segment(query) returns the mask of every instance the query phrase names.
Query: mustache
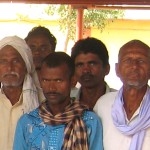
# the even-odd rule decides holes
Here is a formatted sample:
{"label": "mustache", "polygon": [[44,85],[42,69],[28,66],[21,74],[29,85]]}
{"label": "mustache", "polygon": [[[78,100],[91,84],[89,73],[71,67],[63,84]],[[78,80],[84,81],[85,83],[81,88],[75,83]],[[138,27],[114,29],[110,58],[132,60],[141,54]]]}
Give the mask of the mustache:
{"label": "mustache", "polygon": [[13,72],[7,72],[2,75],[2,78],[6,77],[10,75],[18,76],[16,77],[19,78],[19,74],[17,72],[11,71]]}
{"label": "mustache", "polygon": [[90,73],[86,73],[82,75],[81,78],[81,79],[88,78],[93,78],[94,76]]}
{"label": "mustache", "polygon": [[60,95],[60,93],[58,92],[44,92],[45,95]]}

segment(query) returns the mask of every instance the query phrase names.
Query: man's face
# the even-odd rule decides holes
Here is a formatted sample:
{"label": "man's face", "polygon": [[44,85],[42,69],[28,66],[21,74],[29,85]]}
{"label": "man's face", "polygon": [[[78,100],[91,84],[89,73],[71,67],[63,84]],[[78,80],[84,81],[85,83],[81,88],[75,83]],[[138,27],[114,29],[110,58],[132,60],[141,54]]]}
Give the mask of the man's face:
{"label": "man's face", "polygon": [[40,73],[40,80],[41,86],[43,90],[45,96],[49,103],[49,105],[53,107],[55,105],[59,106],[60,105],[61,107],[65,106],[66,102],[67,103],[67,105],[70,100],[71,81],[71,79],[69,77],[69,73],[68,66],[66,64],[62,64],[61,66],[50,68],[45,64],[43,64]]}
{"label": "man's face", "polygon": [[132,46],[122,50],[120,53],[119,57],[119,61],[116,65],[116,72],[118,76],[126,87],[131,87],[140,88],[146,85],[150,77],[150,55],[148,51],[148,50],[143,47],[136,46]]}
{"label": "man's face", "polygon": [[109,66],[105,68],[103,66],[102,62],[99,57],[95,54],[91,53],[86,53],[88,54],[80,53],[75,59],[75,73],[78,81],[81,85],[82,87],[86,87],[90,88],[90,87],[92,88],[103,83],[104,85],[104,78],[109,72]]}
{"label": "man's face", "polygon": [[50,53],[54,51],[54,49],[53,51],[49,40],[46,36],[42,35],[35,35],[37,36],[33,36],[28,39],[27,43],[31,50],[33,55],[33,59],[35,66],[36,69],[40,69],[42,60]]}
{"label": "man's face", "polygon": [[27,72],[25,63],[22,58],[20,54],[18,53],[16,49],[15,49],[11,46],[4,46],[0,51],[0,81],[5,87],[9,87],[13,86],[15,87],[22,86],[25,76]]}

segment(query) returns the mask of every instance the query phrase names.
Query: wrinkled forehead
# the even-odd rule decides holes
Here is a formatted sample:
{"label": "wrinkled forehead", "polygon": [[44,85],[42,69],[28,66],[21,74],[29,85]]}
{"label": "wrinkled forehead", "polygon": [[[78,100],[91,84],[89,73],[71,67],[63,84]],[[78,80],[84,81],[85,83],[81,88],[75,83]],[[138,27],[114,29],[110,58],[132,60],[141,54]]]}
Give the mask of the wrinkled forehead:
{"label": "wrinkled forehead", "polygon": [[1,57],[7,55],[7,54],[14,55],[15,55],[21,58],[21,60],[22,58],[24,62],[25,62],[23,57],[17,49],[12,45],[8,44],[9,45],[5,45],[5,46],[0,48],[0,55]]}
{"label": "wrinkled forehead", "polygon": [[0,56],[1,58],[5,58],[12,59],[17,58],[21,60],[22,60],[22,61],[27,69],[28,72],[30,72],[31,68],[30,62],[29,59],[30,59],[25,50],[20,47],[10,43],[11,44],[7,44],[7,43],[2,47],[0,49]]}
{"label": "wrinkled forehead", "polygon": [[119,58],[124,56],[127,55],[131,55],[129,54],[136,55],[143,55],[147,57],[150,57],[150,47],[146,45],[139,43],[135,43],[137,44],[133,44],[129,45],[131,44],[127,45],[129,44],[123,46],[123,47],[120,48],[119,54]]}
{"label": "wrinkled forehead", "polygon": [[2,56],[3,52],[5,56],[6,53],[11,53],[9,51],[13,52],[14,53],[19,54],[21,56],[19,52],[18,52],[16,48],[8,44],[9,45],[5,45],[5,46],[0,48],[0,52]]}
{"label": "wrinkled forehead", "polygon": [[1,49],[6,46],[9,45],[16,49],[16,51],[20,54],[26,65],[26,67],[29,73],[34,72],[34,67],[33,62],[32,53],[29,47],[25,41],[26,40],[21,39],[20,37],[14,36],[9,36],[11,37],[6,37],[1,40],[0,41],[0,49]]}

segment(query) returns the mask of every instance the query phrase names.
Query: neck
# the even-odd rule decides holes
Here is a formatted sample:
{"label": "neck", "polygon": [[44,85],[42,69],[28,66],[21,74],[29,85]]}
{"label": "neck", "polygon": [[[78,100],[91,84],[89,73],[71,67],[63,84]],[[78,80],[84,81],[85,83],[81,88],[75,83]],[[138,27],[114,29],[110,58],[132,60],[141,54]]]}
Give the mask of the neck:
{"label": "neck", "polygon": [[147,89],[147,86],[144,87],[140,89],[130,88],[132,89],[125,89],[124,87],[123,92],[123,94],[124,108],[126,112],[127,116],[128,119],[132,119],[131,118],[135,112],[139,107],[142,101]]}
{"label": "neck", "polygon": [[56,103],[54,104],[50,103],[47,99],[46,101],[47,107],[49,110],[54,116],[65,111],[66,106],[68,106],[71,102],[70,97],[69,99],[62,103],[58,103],[60,104]]}
{"label": "neck", "polygon": [[22,86],[18,87],[5,87],[3,86],[2,88],[6,96],[10,101],[12,105],[16,104],[19,100],[20,96],[22,92]]}
{"label": "neck", "polygon": [[89,106],[89,108],[93,109],[97,101],[101,96],[105,94],[106,90],[106,86],[104,85],[105,86],[100,86],[92,88],[86,88],[82,87],[84,88],[81,87],[81,90],[80,101],[84,104]]}

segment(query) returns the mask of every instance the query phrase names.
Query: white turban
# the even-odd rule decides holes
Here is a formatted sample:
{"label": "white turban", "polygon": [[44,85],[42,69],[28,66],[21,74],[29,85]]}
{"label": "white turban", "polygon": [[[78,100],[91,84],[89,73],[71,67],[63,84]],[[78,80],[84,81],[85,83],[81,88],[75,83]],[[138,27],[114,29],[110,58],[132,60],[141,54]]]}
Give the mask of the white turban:
{"label": "white turban", "polygon": [[19,53],[23,59],[25,63],[27,69],[27,73],[24,80],[23,87],[23,106],[24,112],[29,112],[35,108],[39,106],[39,101],[40,101],[44,100],[44,96],[41,88],[40,87],[40,86],[37,74],[34,67],[32,53],[30,49],[24,40],[17,36],[9,36],[7,37],[6,37],[1,40],[0,41],[0,50],[7,45],[9,45],[16,49]]}

